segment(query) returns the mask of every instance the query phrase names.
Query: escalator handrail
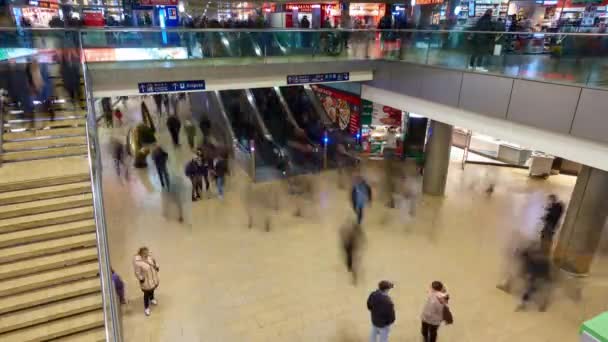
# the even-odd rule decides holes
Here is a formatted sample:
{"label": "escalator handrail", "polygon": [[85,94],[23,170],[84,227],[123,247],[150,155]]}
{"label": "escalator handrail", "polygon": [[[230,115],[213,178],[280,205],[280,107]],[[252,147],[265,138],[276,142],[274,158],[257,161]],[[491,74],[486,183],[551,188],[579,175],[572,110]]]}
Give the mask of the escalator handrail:
{"label": "escalator handrail", "polygon": [[[299,129],[302,129],[295,118],[291,109],[288,104],[279,87],[275,87],[273,88],[278,98],[284,113],[286,114],[288,119],[293,126]],[[311,139],[306,134],[306,142],[310,145],[317,149],[318,149],[319,145],[320,144],[317,144]]]}

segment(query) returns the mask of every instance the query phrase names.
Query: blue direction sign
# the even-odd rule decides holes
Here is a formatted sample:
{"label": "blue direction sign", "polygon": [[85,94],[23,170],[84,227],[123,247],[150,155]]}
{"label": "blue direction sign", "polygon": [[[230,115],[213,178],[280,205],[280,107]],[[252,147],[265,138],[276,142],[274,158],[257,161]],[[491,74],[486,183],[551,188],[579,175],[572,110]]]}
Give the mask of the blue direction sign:
{"label": "blue direction sign", "polygon": [[315,74],[293,75],[287,75],[287,84],[298,84],[317,83],[334,82],[345,81],[349,81],[350,77],[349,72],[344,72],[340,73],[329,73]]}
{"label": "blue direction sign", "polygon": [[160,82],[154,82],[138,83],[139,94],[151,93],[166,92],[192,91],[195,90],[205,90],[205,80],[186,80],[184,81]]}

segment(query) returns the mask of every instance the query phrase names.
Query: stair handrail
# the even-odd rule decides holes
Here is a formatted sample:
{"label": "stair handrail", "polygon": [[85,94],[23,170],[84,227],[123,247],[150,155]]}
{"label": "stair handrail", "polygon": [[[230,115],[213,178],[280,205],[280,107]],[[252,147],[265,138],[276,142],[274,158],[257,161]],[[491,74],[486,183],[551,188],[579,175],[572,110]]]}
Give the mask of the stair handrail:
{"label": "stair handrail", "polygon": [[[99,268],[99,276],[101,285],[103,305],[104,325],[106,341],[111,342],[123,342],[122,323],[122,315],[118,298],[112,278],[107,228],[105,219],[102,186],[102,173],[101,152],[97,130],[97,123],[93,95],[88,75],[88,70],[83,57],[81,60],[81,66],[83,74],[87,107],[87,112],[85,124],[86,130],[86,139],[88,152],[89,170],[91,181],[98,258]],[[82,48],[82,35],[79,33],[79,43]]]}

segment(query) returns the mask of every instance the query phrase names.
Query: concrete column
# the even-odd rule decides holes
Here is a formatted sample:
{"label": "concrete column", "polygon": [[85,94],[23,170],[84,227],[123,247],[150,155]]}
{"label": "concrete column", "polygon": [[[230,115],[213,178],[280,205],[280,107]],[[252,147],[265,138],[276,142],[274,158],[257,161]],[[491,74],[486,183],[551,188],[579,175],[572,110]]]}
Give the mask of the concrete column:
{"label": "concrete column", "polygon": [[423,192],[427,194],[439,196],[444,194],[446,185],[450,156],[452,137],[452,126],[433,120],[430,125],[429,136],[425,149],[425,162],[423,180]]}
{"label": "concrete column", "polygon": [[583,165],[578,176],[566,214],[564,221],[559,234],[557,244],[553,254],[556,264],[565,271],[581,275],[587,274],[596,251],[600,242],[602,232],[605,225],[608,211],[608,172]]}

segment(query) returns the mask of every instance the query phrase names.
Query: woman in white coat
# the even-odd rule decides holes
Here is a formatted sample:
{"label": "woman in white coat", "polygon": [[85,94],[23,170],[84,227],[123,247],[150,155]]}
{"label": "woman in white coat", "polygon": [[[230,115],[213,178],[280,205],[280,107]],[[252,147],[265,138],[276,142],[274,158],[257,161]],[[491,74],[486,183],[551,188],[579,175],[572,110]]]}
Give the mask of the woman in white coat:
{"label": "woman in white coat", "polygon": [[150,304],[156,305],[157,301],[154,297],[154,292],[159,284],[159,279],[158,274],[159,268],[155,259],[151,256],[147,247],[140,247],[138,253],[134,256],[134,260],[133,262],[135,275],[139,282],[141,290],[143,291],[144,297],[144,311],[146,316],[150,316]]}

